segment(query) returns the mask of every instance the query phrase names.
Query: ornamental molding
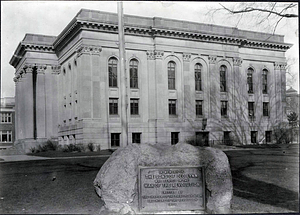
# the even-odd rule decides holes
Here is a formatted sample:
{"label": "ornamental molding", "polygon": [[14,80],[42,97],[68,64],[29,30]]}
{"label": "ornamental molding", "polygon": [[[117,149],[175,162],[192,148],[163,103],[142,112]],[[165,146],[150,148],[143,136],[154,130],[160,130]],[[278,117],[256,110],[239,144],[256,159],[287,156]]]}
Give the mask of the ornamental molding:
{"label": "ornamental molding", "polygon": [[183,53],[183,61],[189,62],[191,58],[191,53]]}
{"label": "ornamental molding", "polygon": [[215,64],[217,60],[217,56],[213,56],[212,55],[208,56],[208,59],[210,64]]}
{"label": "ornamental molding", "polygon": [[285,62],[274,62],[274,69],[277,70],[285,70],[287,65],[287,63]]}
{"label": "ornamental molding", "polygon": [[155,59],[162,59],[162,58],[164,55],[164,51],[156,50],[154,52]]}
{"label": "ornamental molding", "polygon": [[151,50],[147,50],[146,54],[147,56],[147,60],[154,60],[155,58],[154,53],[155,52]]}
{"label": "ornamental molding", "polygon": [[61,72],[61,66],[59,65],[52,65],[51,67],[52,71],[52,75],[53,74],[59,75]]}
{"label": "ornamental molding", "polygon": [[46,69],[47,69],[47,65],[43,64],[37,64],[36,66],[37,70],[37,73],[40,74],[44,74]]}
{"label": "ornamental molding", "polygon": [[241,66],[241,65],[243,61],[243,59],[239,57],[234,57],[233,60],[233,65],[236,66]]}
{"label": "ornamental molding", "polygon": [[102,50],[102,48],[97,46],[85,45],[81,45],[77,48],[76,53],[77,51],[77,58],[84,54],[95,55],[100,55],[100,54]]}

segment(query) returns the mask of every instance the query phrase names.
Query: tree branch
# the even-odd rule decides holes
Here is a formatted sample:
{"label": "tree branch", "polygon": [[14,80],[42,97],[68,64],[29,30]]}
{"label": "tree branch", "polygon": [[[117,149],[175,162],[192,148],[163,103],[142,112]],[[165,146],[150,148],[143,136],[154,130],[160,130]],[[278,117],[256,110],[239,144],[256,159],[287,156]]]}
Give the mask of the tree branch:
{"label": "tree branch", "polygon": [[[257,8],[249,7],[244,8],[246,9],[238,10],[232,10],[228,8],[221,4],[220,4],[223,8],[224,9],[233,14],[245,13],[254,12],[252,11],[257,11],[264,12],[277,15],[282,17],[289,18],[297,18],[298,16],[297,14],[287,13],[282,14],[282,13],[277,12],[273,10]],[[286,9],[296,6],[294,5],[290,6],[289,5]]]}

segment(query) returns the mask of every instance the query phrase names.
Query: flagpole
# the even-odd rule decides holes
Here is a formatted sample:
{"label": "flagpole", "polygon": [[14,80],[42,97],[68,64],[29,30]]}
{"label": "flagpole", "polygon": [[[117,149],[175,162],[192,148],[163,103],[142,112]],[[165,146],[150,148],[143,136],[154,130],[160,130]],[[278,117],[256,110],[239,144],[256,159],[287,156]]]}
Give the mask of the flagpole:
{"label": "flagpole", "polygon": [[123,2],[121,1],[119,2],[118,3],[118,33],[119,45],[120,75],[121,73],[120,81],[120,85],[121,105],[121,124],[122,130],[121,134],[122,138],[122,145],[124,146],[128,145],[128,126],[127,109],[128,107],[127,82],[125,58],[125,45],[124,30],[123,9]]}

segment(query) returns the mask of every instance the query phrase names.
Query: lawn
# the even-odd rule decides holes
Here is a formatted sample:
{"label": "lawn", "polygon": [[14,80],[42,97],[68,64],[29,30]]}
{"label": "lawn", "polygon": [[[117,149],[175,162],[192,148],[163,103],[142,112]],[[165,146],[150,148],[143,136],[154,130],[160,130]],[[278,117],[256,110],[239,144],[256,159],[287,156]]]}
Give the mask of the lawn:
{"label": "lawn", "polygon": [[81,152],[75,151],[71,152],[53,151],[49,150],[49,151],[34,153],[27,153],[27,155],[35,156],[46,157],[71,157],[88,156],[92,156],[107,155],[111,155],[112,153],[112,151],[110,150],[92,151],[94,152],[89,151],[87,152]]}

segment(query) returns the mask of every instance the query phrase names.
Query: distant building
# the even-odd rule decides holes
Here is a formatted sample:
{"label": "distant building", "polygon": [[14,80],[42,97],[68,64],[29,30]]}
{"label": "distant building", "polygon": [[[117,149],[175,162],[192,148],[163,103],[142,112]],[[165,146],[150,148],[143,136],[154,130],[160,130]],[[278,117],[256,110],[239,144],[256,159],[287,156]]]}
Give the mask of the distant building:
{"label": "distant building", "polygon": [[[258,143],[263,140],[267,142],[271,141],[273,125],[286,120],[285,111],[285,53],[292,45],[284,42],[284,36],[241,30],[234,28],[176,20],[125,15],[124,21],[125,29],[127,104],[122,104],[122,92],[120,87],[125,80],[121,79],[119,62],[117,14],[83,9],[75,17],[57,37],[32,34],[26,34],[9,62],[16,70],[14,81],[16,82],[16,140],[28,146],[32,143],[44,141],[48,139],[56,139],[63,144],[71,143],[100,144],[102,149],[114,148],[123,146],[127,143],[121,138],[123,126],[128,126],[128,143],[172,144],[192,138],[217,144],[234,140],[242,144]],[[121,120],[123,108],[127,108],[127,121]]]}
{"label": "distant building", "polygon": [[0,148],[5,148],[13,145],[15,138],[15,98],[13,97],[4,97],[6,98],[1,98],[0,115]]}
{"label": "distant building", "polygon": [[296,112],[299,117],[299,102],[300,96],[296,90],[291,87],[286,91],[286,113],[289,114],[292,112]]}

